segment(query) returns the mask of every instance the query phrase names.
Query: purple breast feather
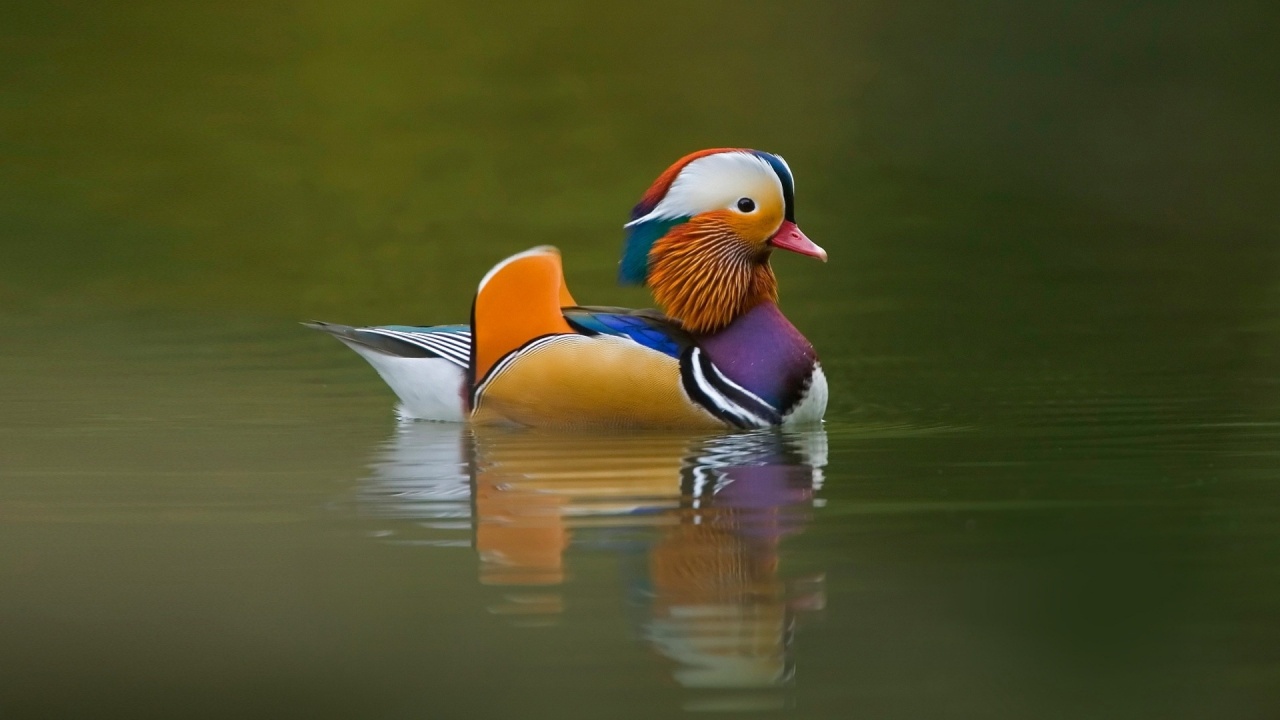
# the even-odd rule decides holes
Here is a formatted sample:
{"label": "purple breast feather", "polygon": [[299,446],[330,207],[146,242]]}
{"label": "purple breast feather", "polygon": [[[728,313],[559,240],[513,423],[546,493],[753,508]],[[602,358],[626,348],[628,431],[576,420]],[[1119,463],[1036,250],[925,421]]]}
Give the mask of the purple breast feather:
{"label": "purple breast feather", "polygon": [[817,358],[812,345],[784,316],[775,303],[765,302],[744,313],[724,329],[714,333],[697,337],[697,343],[722,373],[729,379],[760,397],[782,412],[786,412],[800,397]]}

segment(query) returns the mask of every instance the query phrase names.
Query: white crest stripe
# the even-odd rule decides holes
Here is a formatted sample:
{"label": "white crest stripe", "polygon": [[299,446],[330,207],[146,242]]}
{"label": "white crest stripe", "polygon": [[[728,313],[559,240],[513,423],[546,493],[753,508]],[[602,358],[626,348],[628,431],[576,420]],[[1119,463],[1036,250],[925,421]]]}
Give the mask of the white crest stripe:
{"label": "white crest stripe", "polygon": [[625,224],[624,229],[649,221],[690,217],[713,210],[734,207],[743,192],[773,192],[780,200],[783,196],[782,183],[772,165],[751,151],[737,150],[703,156],[691,161],[680,170],[663,197],[649,213]]}

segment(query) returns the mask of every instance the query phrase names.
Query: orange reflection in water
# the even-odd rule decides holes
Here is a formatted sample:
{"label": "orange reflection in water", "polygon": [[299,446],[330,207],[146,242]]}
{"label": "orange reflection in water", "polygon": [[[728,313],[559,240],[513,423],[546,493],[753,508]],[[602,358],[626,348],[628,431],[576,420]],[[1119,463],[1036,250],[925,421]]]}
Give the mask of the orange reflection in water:
{"label": "orange reflection in water", "polygon": [[524,429],[476,428],[418,423],[402,426],[377,463],[364,497],[378,516],[411,519],[434,536],[411,541],[432,545],[458,546],[457,531],[469,527],[479,559],[479,581],[485,584],[518,589],[489,610],[497,613],[551,619],[566,610],[555,587],[571,580],[564,559],[569,548],[592,549],[613,533],[645,538],[646,573],[627,579],[626,595],[646,605],[639,632],[660,655],[674,662],[673,677],[683,686],[702,688],[766,688],[785,684],[792,675],[791,643],[796,613],[823,607],[821,576],[786,580],[780,575],[782,539],[804,530],[821,480],[827,439],[821,430],[793,433],[775,431],[715,436],[558,434]]}

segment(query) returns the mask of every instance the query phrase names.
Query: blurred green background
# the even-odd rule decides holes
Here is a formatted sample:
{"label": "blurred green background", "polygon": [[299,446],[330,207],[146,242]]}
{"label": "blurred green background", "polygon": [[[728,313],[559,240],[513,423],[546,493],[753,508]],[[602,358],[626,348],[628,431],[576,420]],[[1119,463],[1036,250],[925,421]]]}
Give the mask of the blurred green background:
{"label": "blurred green background", "polygon": [[[371,321],[392,316],[436,322],[461,316],[482,270],[509,251],[550,241],[565,248],[571,281],[592,301],[642,302],[645,296],[611,288],[622,222],[643,189],[670,161],[695,148],[740,144],[786,155],[798,176],[800,220],[813,237],[834,249],[830,271],[796,270],[805,280],[854,285],[866,254],[896,242],[892,229],[960,205],[974,208],[971,224],[993,238],[990,250],[1054,263],[1074,250],[1002,230],[1002,198],[1032,199],[1065,218],[1098,217],[1193,237],[1217,255],[1245,242],[1273,242],[1277,224],[1280,101],[1274,89],[1280,58],[1268,38],[1274,13],[1266,2],[835,2],[753,3],[114,2],[25,4],[7,8],[0,47],[0,239],[5,250],[0,301],[11,307],[65,300]],[[938,243],[946,231],[911,242]]]}
{"label": "blurred green background", "polygon": [[773,693],[802,717],[1274,718],[1280,705],[1280,241],[1280,51],[1274,2],[1132,1],[497,3],[396,2],[103,2],[10,3],[0,20],[0,662],[0,714],[7,716],[662,717],[689,707],[690,696],[636,631],[630,574],[643,577],[652,539],[629,535],[567,548],[558,624],[538,632],[489,613],[508,590],[480,585],[467,517],[452,548],[391,544],[367,506],[386,455],[417,473],[416,445],[394,425],[391,394],[357,356],[293,321],[436,323],[465,319],[476,282],[498,258],[536,244],[560,245],[575,297],[591,304],[648,305],[647,292],[614,284],[623,221],[652,178],[683,153],[709,146],[749,146],[784,154],[796,174],[799,225],[830,252],[829,264],[778,256],[783,309],[818,348],[832,386],[824,465],[804,522],[763,564],[826,584],[816,627],[780,639],[797,679]]}

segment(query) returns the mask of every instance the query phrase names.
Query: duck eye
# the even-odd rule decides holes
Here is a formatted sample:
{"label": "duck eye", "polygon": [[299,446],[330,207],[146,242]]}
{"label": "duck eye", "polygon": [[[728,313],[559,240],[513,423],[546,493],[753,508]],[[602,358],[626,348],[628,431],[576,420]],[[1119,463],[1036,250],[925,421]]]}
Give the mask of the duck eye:
{"label": "duck eye", "polygon": [[752,212],[756,207],[755,202],[750,198],[745,197],[738,200],[737,205],[738,210],[744,213]]}

